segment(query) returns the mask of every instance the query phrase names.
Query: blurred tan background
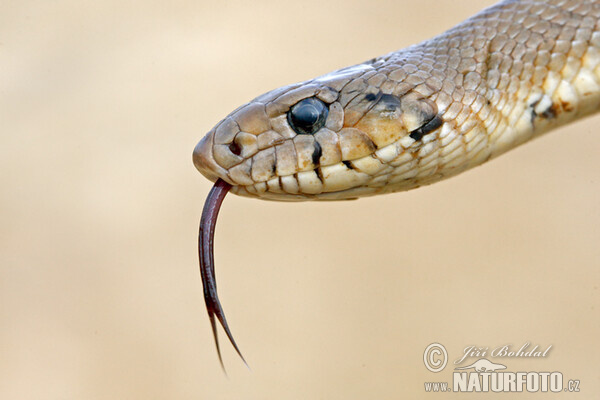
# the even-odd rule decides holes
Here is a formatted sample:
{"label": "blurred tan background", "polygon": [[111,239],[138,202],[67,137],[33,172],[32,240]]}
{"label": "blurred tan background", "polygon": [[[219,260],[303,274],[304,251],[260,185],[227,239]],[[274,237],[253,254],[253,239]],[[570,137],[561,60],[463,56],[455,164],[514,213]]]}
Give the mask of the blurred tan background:
{"label": "blurred tan background", "polygon": [[[526,343],[554,346],[547,360],[504,360],[511,370],[562,371],[566,379],[581,379],[581,394],[555,394],[557,398],[593,399],[600,393],[600,243],[599,116],[563,128],[459,177],[415,191],[348,202],[312,204],[282,204],[227,196],[217,229],[215,252],[220,294],[231,328],[252,369],[248,372],[227,342],[223,346],[228,379],[219,366],[202,297],[196,252],[197,222],[210,185],[193,167],[190,154],[199,138],[232,109],[261,93],[285,84],[306,79],[427,39],[459,22],[493,1],[201,1],[6,1],[0,3],[0,399],[390,399],[431,397],[423,391],[424,381],[449,381],[452,367],[436,375],[424,369],[423,350],[432,342],[444,343],[454,361],[467,345],[492,346]],[[539,398],[539,394],[515,394],[509,398]]]}

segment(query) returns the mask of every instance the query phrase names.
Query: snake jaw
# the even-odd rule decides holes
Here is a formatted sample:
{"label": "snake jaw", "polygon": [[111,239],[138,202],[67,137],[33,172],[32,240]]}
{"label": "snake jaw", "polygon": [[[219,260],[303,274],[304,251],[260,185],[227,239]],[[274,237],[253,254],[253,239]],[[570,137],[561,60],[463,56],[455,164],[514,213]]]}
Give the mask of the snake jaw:
{"label": "snake jaw", "polygon": [[244,363],[247,364],[238,347],[229,328],[224,312],[219,300],[217,292],[214,265],[214,253],[213,249],[215,228],[219,210],[224,198],[232,186],[221,179],[217,179],[213,187],[208,195],[204,206],[200,223],[198,241],[198,249],[200,269],[204,293],[206,307],[209,317],[217,351],[220,363],[224,371],[225,371],[219,344],[216,325],[215,316],[225,331],[229,340]]}

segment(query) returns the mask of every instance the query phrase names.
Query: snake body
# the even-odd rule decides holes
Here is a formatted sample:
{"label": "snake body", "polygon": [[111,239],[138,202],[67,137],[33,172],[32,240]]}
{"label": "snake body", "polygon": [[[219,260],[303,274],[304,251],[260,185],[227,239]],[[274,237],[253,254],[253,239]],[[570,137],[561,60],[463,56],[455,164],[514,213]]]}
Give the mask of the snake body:
{"label": "snake body", "polygon": [[235,194],[263,199],[288,201],[349,199],[412,189],[444,179],[481,164],[549,130],[598,111],[600,107],[600,1],[580,0],[507,0],[487,9],[440,35],[416,45],[307,81],[276,89],[258,97],[234,111],[213,128],[196,146],[193,156],[195,166],[207,178],[227,186]]}

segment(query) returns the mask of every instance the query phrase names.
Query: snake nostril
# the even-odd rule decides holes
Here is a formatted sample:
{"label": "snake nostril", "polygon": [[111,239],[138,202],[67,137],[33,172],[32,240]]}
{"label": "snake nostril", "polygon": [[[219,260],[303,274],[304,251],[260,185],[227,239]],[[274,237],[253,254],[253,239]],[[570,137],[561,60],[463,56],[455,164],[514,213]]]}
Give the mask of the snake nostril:
{"label": "snake nostril", "polygon": [[241,147],[236,143],[235,142],[231,142],[233,143],[229,144],[229,150],[234,154],[238,156],[240,156],[240,155],[242,151]]}

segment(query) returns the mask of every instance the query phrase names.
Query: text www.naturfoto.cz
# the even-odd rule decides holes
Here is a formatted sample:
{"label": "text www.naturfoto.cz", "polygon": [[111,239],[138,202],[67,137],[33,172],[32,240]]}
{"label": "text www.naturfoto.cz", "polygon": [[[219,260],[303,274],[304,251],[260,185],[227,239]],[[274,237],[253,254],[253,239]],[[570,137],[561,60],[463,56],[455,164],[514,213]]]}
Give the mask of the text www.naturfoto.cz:
{"label": "text www.naturfoto.cz", "polygon": [[449,391],[448,383],[446,382],[426,382],[424,383],[425,387],[425,391],[428,392],[445,392]]}

